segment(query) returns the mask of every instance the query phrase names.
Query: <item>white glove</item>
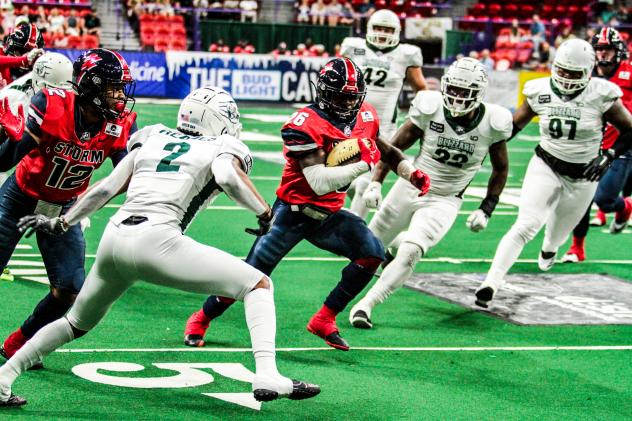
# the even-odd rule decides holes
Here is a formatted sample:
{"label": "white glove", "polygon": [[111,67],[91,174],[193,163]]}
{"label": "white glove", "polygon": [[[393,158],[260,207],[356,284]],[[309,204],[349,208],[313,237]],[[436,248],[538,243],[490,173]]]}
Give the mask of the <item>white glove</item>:
{"label": "white glove", "polygon": [[80,226],[83,233],[84,232],[89,228],[91,227],[91,221],[89,217],[85,217],[87,218],[83,218],[80,222]]}
{"label": "white glove", "polygon": [[44,54],[44,50],[39,48],[35,48],[37,49],[32,49],[32,50],[25,54],[27,58],[30,67],[31,66],[32,66],[37,59],[42,55]]}
{"label": "white glove", "polygon": [[364,201],[367,208],[372,209],[379,209],[382,201],[381,189],[382,185],[376,181],[371,181],[367,187],[362,197]]}
{"label": "white glove", "polygon": [[466,225],[470,230],[474,232],[478,232],[484,230],[487,226],[489,218],[481,209],[477,209],[471,213],[467,220]]}

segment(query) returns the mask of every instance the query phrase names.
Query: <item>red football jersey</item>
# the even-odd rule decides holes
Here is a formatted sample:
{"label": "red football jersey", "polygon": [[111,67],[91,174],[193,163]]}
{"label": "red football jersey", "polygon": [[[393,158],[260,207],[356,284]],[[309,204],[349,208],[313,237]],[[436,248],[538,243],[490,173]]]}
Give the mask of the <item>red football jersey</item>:
{"label": "red football jersey", "polygon": [[39,138],[38,147],[34,149],[17,164],[16,171],[17,183],[21,190],[33,198],[50,202],[66,202],[78,196],[86,190],[93,172],[111,155],[120,151],[125,151],[130,132],[136,118],[136,113],[130,113],[114,121],[105,122],[99,133],[91,138],[88,133],[80,139],[75,132],[75,103],[76,97],[73,92],[50,88],[40,91],[45,97],[45,110],[38,109],[34,99],[29,110],[27,129]]}
{"label": "red football jersey", "polygon": [[280,185],[277,190],[277,196],[282,200],[291,204],[301,204],[310,203],[336,213],[343,207],[346,193],[342,191],[329,193],[319,196],[311,189],[300,167],[299,160],[300,155],[321,148],[328,154],[337,142],[351,138],[365,138],[376,139],[379,131],[379,123],[376,111],[370,104],[364,102],[353,124],[333,122],[319,109],[314,104],[304,108],[293,115],[283,127],[281,132],[284,144],[284,154],[286,161]]}
{"label": "red football jersey", "polygon": [[[617,85],[621,88],[623,93],[622,102],[627,109],[632,112],[632,64],[629,60],[625,60],[620,63],[618,68],[613,76],[609,80]],[[610,149],[620,134],[618,130],[610,124],[607,124],[602,143],[602,149]]]}

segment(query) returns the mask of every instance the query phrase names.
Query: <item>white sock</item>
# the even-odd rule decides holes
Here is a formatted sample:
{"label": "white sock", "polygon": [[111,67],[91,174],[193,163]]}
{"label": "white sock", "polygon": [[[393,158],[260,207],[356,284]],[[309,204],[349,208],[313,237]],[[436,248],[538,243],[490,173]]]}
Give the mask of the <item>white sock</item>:
{"label": "white sock", "polygon": [[45,326],[41,329],[14,354],[4,365],[0,367],[0,384],[6,388],[10,388],[17,377],[37,362],[61,346],[73,340],[74,336],[71,326],[66,318],[63,317]]}
{"label": "white sock", "polygon": [[378,304],[382,303],[396,290],[402,286],[411,275],[417,263],[423,254],[420,247],[412,243],[404,242],[401,245],[395,258],[383,271],[380,277],[376,283],[369,291],[359,304],[361,307],[366,306],[370,310]]}
{"label": "white sock", "polygon": [[259,288],[248,293],[244,298],[244,302],[246,321],[250,332],[251,340],[256,366],[256,371],[257,375],[278,376],[279,374],[276,366],[275,353],[275,346],[276,324],[275,306],[272,293],[269,289]]}
{"label": "white sock", "polygon": [[526,243],[522,236],[512,228],[502,239],[498,247],[487,275],[485,282],[490,282],[497,283],[503,281],[507,273],[519,257]]}

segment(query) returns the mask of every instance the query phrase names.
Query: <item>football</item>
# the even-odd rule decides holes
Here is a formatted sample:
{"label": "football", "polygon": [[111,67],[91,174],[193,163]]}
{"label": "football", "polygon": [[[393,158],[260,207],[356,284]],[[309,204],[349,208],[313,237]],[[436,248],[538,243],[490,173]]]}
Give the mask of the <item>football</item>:
{"label": "football", "polygon": [[[352,138],[340,142],[334,146],[327,156],[326,163],[327,167],[341,166],[359,162],[361,155],[359,146],[356,138]],[[372,142],[368,139],[362,139],[369,148]]]}

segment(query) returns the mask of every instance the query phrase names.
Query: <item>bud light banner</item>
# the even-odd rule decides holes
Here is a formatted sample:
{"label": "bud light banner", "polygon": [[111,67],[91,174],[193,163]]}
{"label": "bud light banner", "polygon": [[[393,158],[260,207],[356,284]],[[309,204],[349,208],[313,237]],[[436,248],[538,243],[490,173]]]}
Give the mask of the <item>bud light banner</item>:
{"label": "bud light banner", "polygon": [[[129,65],[132,76],[136,82],[135,96],[158,97],[166,97],[166,88],[168,81],[166,77],[167,68],[165,54],[121,51],[120,53]],[[66,55],[72,62],[84,51],[76,50],[51,50]]]}
{"label": "bud light banner", "polygon": [[271,55],[242,55],[187,52],[166,52],[166,59],[168,74],[168,83],[166,89],[166,96],[172,98],[184,98],[190,91],[206,85],[213,85],[227,90],[236,100],[250,100],[284,102],[312,102],[311,83],[316,81],[320,69],[329,59],[320,57],[275,57]]}

